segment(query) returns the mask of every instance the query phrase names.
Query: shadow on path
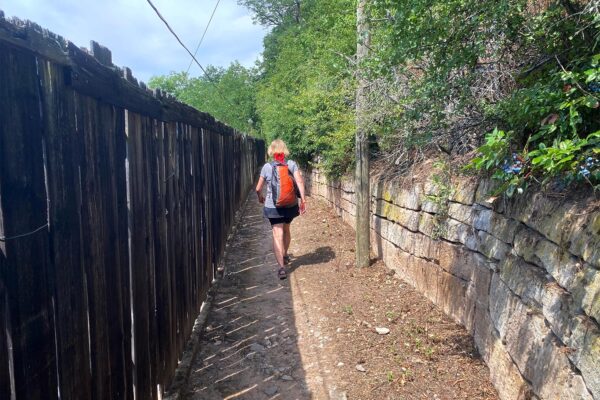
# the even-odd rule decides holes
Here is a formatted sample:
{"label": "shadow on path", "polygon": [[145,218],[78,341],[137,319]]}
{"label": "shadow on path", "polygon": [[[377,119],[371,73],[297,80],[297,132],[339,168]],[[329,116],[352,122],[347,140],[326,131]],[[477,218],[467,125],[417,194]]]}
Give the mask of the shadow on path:
{"label": "shadow on path", "polygon": [[246,204],[239,228],[228,248],[224,262],[225,274],[216,293],[201,340],[199,351],[194,361],[185,399],[309,399],[313,398],[306,385],[297,339],[289,280],[281,281],[277,278],[275,261],[272,251],[270,225],[263,219],[260,206],[252,198]]}
{"label": "shadow on path", "polygon": [[[186,399],[242,399],[246,400],[269,399],[362,400],[439,399],[497,400],[497,395],[489,380],[489,372],[477,354],[467,331],[450,320],[441,310],[378,262],[370,268],[354,269],[354,232],[325,205],[310,199],[310,211],[292,223],[291,264],[288,280],[277,279],[277,266],[272,250],[270,225],[263,219],[260,205],[251,197],[247,203],[237,233],[229,245],[225,259],[225,274],[216,293],[191,373],[186,395]],[[376,326],[388,329],[388,334],[377,333]]]}
{"label": "shadow on path", "polygon": [[292,257],[289,267],[289,271],[293,271],[298,268],[302,266],[318,266],[321,264],[325,264],[331,261],[336,258],[336,254],[332,247],[328,246],[323,246],[316,249],[312,252],[296,257]]}

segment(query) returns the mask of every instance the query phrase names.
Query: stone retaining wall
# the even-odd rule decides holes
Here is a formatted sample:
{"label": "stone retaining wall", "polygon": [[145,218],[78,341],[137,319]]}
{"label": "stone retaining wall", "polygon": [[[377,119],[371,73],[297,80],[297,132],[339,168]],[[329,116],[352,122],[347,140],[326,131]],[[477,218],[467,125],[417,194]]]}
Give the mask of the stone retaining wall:
{"label": "stone retaining wall", "polygon": [[[450,196],[439,197],[442,186],[430,177],[426,182],[411,184],[378,180],[372,180],[372,249],[385,263],[467,329],[472,334],[481,355],[489,367],[492,380],[502,399],[600,399],[600,212],[589,213],[573,202],[555,200],[538,193],[509,201],[490,198],[491,182],[483,180],[453,179]],[[353,184],[350,180],[331,181],[316,170],[306,180],[312,196],[321,198],[330,203],[347,223],[354,225],[355,203]]]}

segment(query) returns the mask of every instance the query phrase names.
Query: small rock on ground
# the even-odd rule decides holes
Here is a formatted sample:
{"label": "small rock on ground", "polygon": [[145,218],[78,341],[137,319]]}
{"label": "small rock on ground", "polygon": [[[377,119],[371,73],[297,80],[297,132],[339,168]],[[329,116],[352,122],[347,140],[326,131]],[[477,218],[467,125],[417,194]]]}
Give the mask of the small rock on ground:
{"label": "small rock on ground", "polygon": [[387,328],[381,327],[376,327],[376,332],[380,335],[385,335],[389,333],[391,331]]}
{"label": "small rock on ground", "polygon": [[278,387],[274,386],[270,386],[266,388],[265,387],[264,393],[269,396],[273,396],[274,395],[279,391]]}

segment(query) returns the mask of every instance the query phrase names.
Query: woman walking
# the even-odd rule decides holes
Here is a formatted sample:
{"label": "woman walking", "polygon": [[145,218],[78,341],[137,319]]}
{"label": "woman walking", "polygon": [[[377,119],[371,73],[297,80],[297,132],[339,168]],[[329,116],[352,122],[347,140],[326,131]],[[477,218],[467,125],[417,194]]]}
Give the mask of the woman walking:
{"label": "woman walking", "polygon": [[[294,161],[285,159],[289,154],[286,144],[282,140],[278,139],[272,142],[268,149],[268,155],[274,160],[267,163],[262,168],[256,190],[259,202],[264,204],[264,216],[268,218],[272,227],[274,252],[279,266],[278,275],[280,279],[286,279],[287,275],[284,267],[289,261],[288,250],[291,240],[290,224],[295,217],[306,212],[304,181],[300,170]],[[267,195],[263,197],[262,190],[266,182]],[[298,197],[301,198],[298,204]]]}

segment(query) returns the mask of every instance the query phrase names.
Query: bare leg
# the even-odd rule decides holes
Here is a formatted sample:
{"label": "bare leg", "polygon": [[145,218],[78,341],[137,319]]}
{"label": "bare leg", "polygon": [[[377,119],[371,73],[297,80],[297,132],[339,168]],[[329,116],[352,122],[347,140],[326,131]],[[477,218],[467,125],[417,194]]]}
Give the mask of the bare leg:
{"label": "bare leg", "polygon": [[288,251],[291,241],[291,237],[290,224],[284,224],[284,251],[283,255],[286,256],[288,255]]}
{"label": "bare leg", "polygon": [[284,224],[276,224],[272,226],[273,238],[273,249],[278,263],[281,269],[284,264],[283,258],[285,249],[284,236]]}

